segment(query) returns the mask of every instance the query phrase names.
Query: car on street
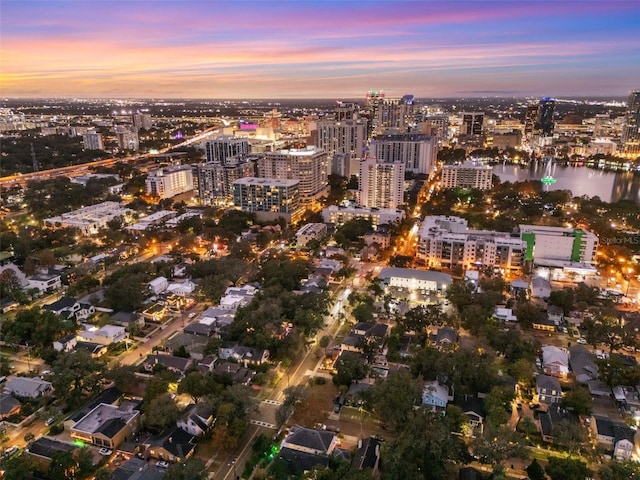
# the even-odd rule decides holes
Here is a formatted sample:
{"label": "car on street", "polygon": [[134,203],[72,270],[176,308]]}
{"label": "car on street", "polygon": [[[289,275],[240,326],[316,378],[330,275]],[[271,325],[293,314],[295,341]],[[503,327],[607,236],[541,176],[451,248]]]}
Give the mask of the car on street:
{"label": "car on street", "polygon": [[579,337],[576,341],[578,342],[576,343],[583,345],[587,344],[587,340],[583,337]]}
{"label": "car on street", "polygon": [[167,468],[169,467],[169,463],[165,461],[158,461],[156,464],[157,467],[162,468]]}
{"label": "car on street", "polygon": [[45,425],[48,426],[52,425],[55,421],[55,417],[50,417],[45,421]]}
{"label": "car on street", "polygon": [[110,456],[113,452],[112,450],[102,447],[104,448],[100,448],[99,453],[100,455],[105,456]]}

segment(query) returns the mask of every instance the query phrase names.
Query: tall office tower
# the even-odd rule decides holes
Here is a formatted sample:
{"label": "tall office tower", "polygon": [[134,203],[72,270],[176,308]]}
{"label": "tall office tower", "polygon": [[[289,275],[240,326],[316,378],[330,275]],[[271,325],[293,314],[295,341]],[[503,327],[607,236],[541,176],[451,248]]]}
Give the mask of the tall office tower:
{"label": "tall office tower", "polygon": [[534,135],[545,137],[549,137],[553,136],[555,123],[554,121],[555,111],[555,100],[546,96],[539,101],[539,105],[536,122],[534,128]]}
{"label": "tall office tower", "polygon": [[382,163],[373,158],[369,158],[360,162],[360,172],[358,198],[360,206],[369,207],[395,209],[404,203],[404,187],[405,165],[403,162],[391,163]]}
{"label": "tall office tower", "polygon": [[338,101],[335,111],[335,120],[338,122],[349,120],[353,120],[358,118],[358,105],[353,102],[346,102]]}
{"label": "tall office tower", "polygon": [[[350,160],[359,160],[363,158],[366,145],[367,136],[367,122],[364,118],[355,120],[347,120],[339,122],[325,121],[316,122],[316,132],[312,134],[316,141],[316,145],[326,151],[329,159],[333,159],[336,154],[348,154]],[[336,171],[331,167],[330,173],[339,174],[343,174]],[[347,177],[352,172],[348,172]],[[347,170],[350,170],[347,164]]]}
{"label": "tall office tower", "polygon": [[377,122],[378,112],[379,105],[381,100],[384,100],[385,96],[384,92],[382,90],[378,91],[370,90],[367,93],[365,101],[365,107],[368,121],[367,132],[367,136],[370,137],[373,133]]}
{"label": "tall office tower", "polygon": [[462,112],[462,118],[463,122],[462,127],[460,134],[469,136],[471,135],[478,136],[483,134],[484,113],[480,112]]}
{"label": "tall office tower", "polygon": [[631,91],[628,98],[627,111],[622,137],[622,142],[625,154],[640,154],[640,90]]}
{"label": "tall office tower", "polygon": [[210,205],[223,206],[233,202],[233,182],[241,178],[255,176],[255,161],[248,159],[238,159],[228,158],[225,166],[217,162],[213,162],[197,165],[197,174],[199,198],[202,205]]}
{"label": "tall office tower", "polygon": [[539,106],[537,103],[531,103],[526,106],[525,121],[525,128],[524,130],[525,136],[529,141],[532,138],[535,127],[537,121]]}
{"label": "tall office tower", "polygon": [[405,164],[406,171],[423,174],[427,174],[431,173],[436,162],[438,142],[436,137],[419,134],[404,134],[402,135],[388,135],[376,136],[370,145],[370,150],[375,158],[380,162],[385,163],[394,163],[401,162]]}
{"label": "tall office tower", "polygon": [[122,126],[118,126],[116,129],[116,136],[119,147],[124,150],[130,150],[137,151],[139,148],[139,137],[137,132],[131,130],[127,127]]}
{"label": "tall office tower", "polygon": [[242,157],[248,155],[249,151],[249,143],[247,138],[238,138],[230,136],[220,136],[208,141],[205,144],[205,149],[207,162],[217,162],[224,165],[229,157]]}
{"label": "tall office tower", "polygon": [[258,177],[280,179],[294,179],[299,180],[299,188],[301,201],[308,202],[318,199],[328,193],[328,157],[326,151],[315,146],[308,146],[303,149],[293,149],[262,153],[257,162]]}
{"label": "tall office tower", "polygon": [[141,113],[137,112],[139,113],[132,114],[132,122],[134,127],[138,130],[142,128],[147,130],[152,128],[152,121],[150,115]]}
{"label": "tall office tower", "polygon": [[162,168],[149,173],[145,182],[147,194],[162,199],[171,198],[177,195],[190,191],[194,189],[193,182],[193,174],[190,166],[184,165],[182,166]]}
{"label": "tall office tower", "polygon": [[379,100],[379,104],[377,110],[377,115],[374,120],[375,123],[374,128],[374,133],[383,133],[385,129],[405,129],[414,122],[413,111],[413,102],[414,100],[412,95],[406,95],[401,98],[386,98]]}
{"label": "tall office tower", "polygon": [[257,219],[268,221],[282,217],[292,224],[300,219],[302,211],[299,192],[299,182],[295,180],[261,178],[251,177],[244,177],[233,182],[233,197],[234,205],[242,211],[256,214]]}
{"label": "tall office tower", "polygon": [[103,150],[104,148],[103,142],[102,135],[94,131],[92,132],[88,132],[83,135],[83,142],[85,150]]}

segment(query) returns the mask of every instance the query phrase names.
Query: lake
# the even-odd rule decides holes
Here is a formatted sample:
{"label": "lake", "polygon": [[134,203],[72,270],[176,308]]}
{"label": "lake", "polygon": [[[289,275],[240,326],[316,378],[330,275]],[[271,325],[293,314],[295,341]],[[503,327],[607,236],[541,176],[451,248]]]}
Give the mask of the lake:
{"label": "lake", "polygon": [[622,199],[633,200],[640,205],[640,175],[629,172],[616,172],[592,169],[587,167],[569,166],[561,166],[553,163],[549,168],[546,162],[537,161],[527,165],[497,164],[493,169],[493,173],[503,181],[516,182],[528,180],[539,180],[549,174],[556,179],[557,183],[543,187],[552,190],[571,190],[573,196],[581,196],[586,195],[592,197],[597,196],[606,202],[615,202]]}

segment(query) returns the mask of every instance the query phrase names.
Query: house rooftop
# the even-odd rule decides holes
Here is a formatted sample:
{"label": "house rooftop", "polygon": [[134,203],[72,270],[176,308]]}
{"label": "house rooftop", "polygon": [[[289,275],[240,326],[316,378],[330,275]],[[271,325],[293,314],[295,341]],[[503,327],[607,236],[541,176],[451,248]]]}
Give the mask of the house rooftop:
{"label": "house rooftop", "polygon": [[77,447],[71,444],[59,441],[46,437],[40,437],[34,441],[28,446],[27,451],[32,454],[42,457],[51,459],[55,453],[62,452],[73,452]]}
{"label": "house rooftop", "polygon": [[327,452],[331,446],[335,436],[333,432],[311,429],[299,426],[295,426],[290,429],[289,435],[284,440],[287,444],[294,445],[320,451]]}
{"label": "house rooftop", "polygon": [[94,408],[76,423],[72,429],[90,434],[97,433],[101,433],[110,438],[123,428],[126,424],[139,415],[139,411],[132,409],[133,405],[128,403],[124,403],[119,407],[102,403]]}

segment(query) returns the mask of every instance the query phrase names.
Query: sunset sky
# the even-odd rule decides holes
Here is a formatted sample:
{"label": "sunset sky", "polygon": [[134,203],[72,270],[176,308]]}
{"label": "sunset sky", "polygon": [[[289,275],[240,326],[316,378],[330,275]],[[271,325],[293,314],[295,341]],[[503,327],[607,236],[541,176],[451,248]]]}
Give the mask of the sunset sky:
{"label": "sunset sky", "polygon": [[640,1],[499,1],[450,2],[322,1],[141,1],[133,0],[71,1],[0,0],[0,95],[4,97],[51,97],[308,98],[361,98],[368,89],[384,89],[390,96],[411,93],[418,97],[507,96],[625,96],[629,90],[640,88]]}

